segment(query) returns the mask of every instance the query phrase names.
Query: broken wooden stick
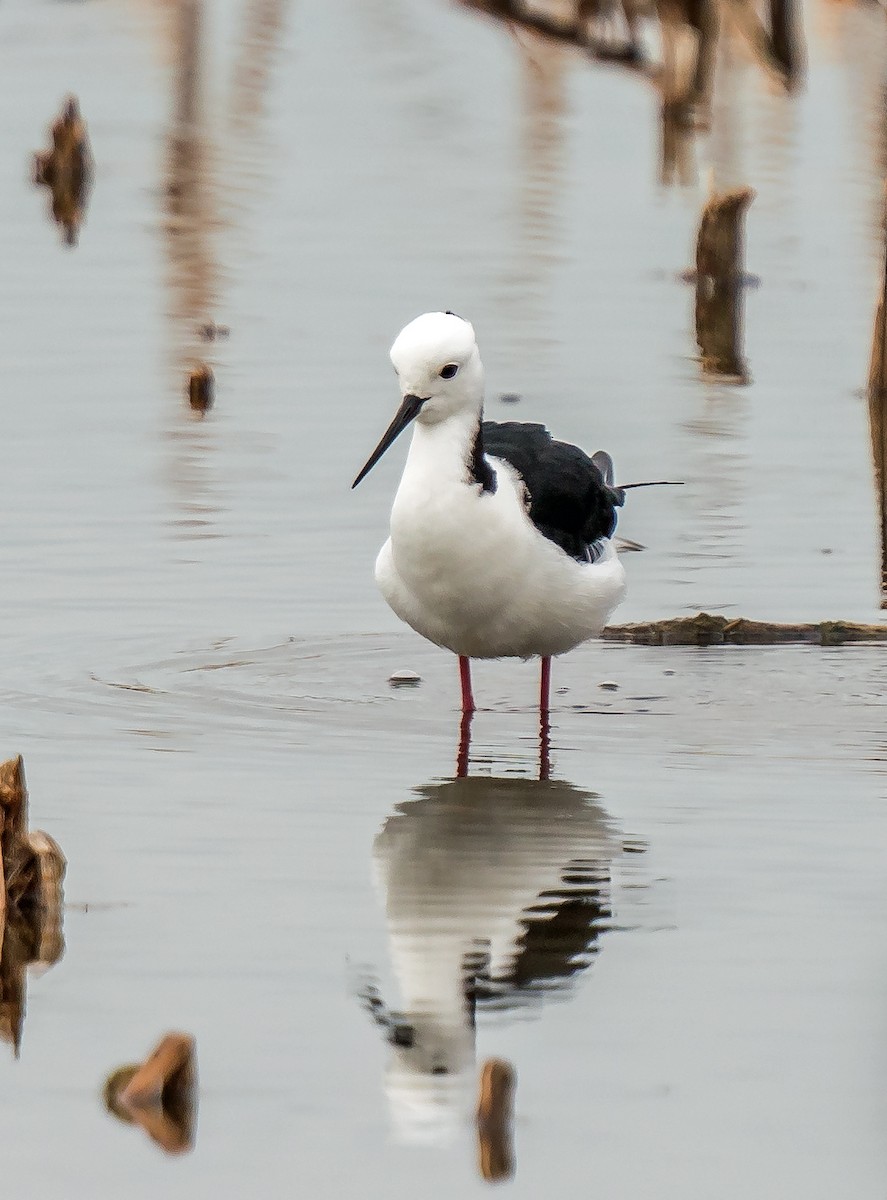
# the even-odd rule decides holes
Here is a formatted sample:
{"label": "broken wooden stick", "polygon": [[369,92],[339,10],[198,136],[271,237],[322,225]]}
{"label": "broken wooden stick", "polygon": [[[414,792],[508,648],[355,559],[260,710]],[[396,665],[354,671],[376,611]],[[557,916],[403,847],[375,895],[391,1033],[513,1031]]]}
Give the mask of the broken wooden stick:
{"label": "broken wooden stick", "polygon": [[480,1174],[487,1182],[496,1182],[513,1178],[515,1168],[512,1140],[513,1108],[515,1085],[515,1073],[511,1064],[504,1060],[493,1058],[484,1062],[481,1070],[476,1121],[478,1137],[478,1158]]}
{"label": "broken wooden stick", "polygon": [[63,230],[66,245],[76,245],[79,230],[83,221],[92,177],[92,161],[86,125],[81,116],[77,99],[71,95],[66,101],[59,116],[51,127],[51,149],[34,154],[32,174],[33,182],[51,189],[51,216]]}
{"label": "broken wooden stick", "polygon": [[606,627],[601,634],[603,640],[643,645],[697,645],[701,646],[724,645],[777,645],[800,644],[834,647],[846,644],[887,642],[887,625],[863,624],[841,621],[825,621],[813,624],[772,623],[700,613],[693,617],[676,618]]}
{"label": "broken wooden stick", "polygon": [[194,1038],[185,1033],[171,1032],[164,1036],[144,1062],[119,1068],[107,1078],[104,1088],[104,1098],[107,1110],[125,1122],[138,1125],[168,1153],[177,1154],[192,1149],[196,1111],[196,1052]]}
{"label": "broken wooden stick", "polygon": [[748,382],[748,374],[742,351],[742,294],[745,281],[744,264],[743,224],[745,213],[755,195],[754,189],[743,187],[720,193],[712,193],[703,210],[696,244],[696,289],[695,312],[696,338],[701,354],[702,372],[742,383]]}

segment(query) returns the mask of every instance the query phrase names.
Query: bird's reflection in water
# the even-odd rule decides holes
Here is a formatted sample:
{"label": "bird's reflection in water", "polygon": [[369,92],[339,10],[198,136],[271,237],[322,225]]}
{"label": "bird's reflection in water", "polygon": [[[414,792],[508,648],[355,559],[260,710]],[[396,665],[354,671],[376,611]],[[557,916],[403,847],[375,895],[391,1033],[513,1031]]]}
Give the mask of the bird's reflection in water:
{"label": "bird's reflection in water", "polygon": [[[610,865],[622,852],[622,841],[595,794],[561,780],[547,778],[547,753],[543,753],[541,778],[465,776],[417,787],[414,798],[397,806],[374,842],[374,865],[386,908],[392,967],[402,1008],[392,1012],[375,985],[364,988],[363,1001],[391,1044],[384,1080],[395,1128],[402,1141],[448,1142],[463,1124],[472,1106],[477,1011],[515,1012],[566,994],[579,973],[591,966],[610,915]],[[467,747],[460,747],[459,765],[467,764]]]}

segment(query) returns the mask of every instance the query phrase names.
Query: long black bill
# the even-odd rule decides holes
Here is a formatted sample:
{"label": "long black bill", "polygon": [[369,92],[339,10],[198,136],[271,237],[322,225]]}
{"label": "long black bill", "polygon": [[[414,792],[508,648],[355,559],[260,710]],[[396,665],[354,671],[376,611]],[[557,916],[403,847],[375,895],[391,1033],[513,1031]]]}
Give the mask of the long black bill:
{"label": "long black bill", "polygon": [[408,393],[403,399],[402,403],[395,416],[376,448],[352,484],[352,490],[360,483],[405,428],[415,419],[426,399]]}
{"label": "long black bill", "polygon": [[658,481],[650,481],[626,484],[627,485],[618,485],[618,490],[622,491],[642,487],[665,486],[684,486],[684,481],[675,481],[662,480]]}
{"label": "long black bill", "polygon": [[623,505],[625,498],[624,494],[626,490],[636,488],[666,486],[683,486],[683,481],[673,481],[662,480],[658,481],[649,481],[633,483],[622,485],[615,485],[609,482],[605,485],[613,503],[619,506]]}

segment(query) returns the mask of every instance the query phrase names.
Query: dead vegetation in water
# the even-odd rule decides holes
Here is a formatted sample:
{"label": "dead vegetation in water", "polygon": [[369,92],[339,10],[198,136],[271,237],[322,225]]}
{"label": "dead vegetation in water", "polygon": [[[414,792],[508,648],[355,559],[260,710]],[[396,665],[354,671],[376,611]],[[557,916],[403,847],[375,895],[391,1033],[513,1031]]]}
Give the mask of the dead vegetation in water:
{"label": "dead vegetation in water", "polygon": [[77,98],[71,95],[65,102],[59,115],[50,128],[51,145],[48,150],[34,154],[32,169],[33,183],[49,188],[51,195],[50,205],[52,218],[62,229],[65,243],[70,246],[76,245],[80,228],[83,222],[92,179],[93,167],[86,124],[81,116]]}
{"label": "dead vegetation in water", "polygon": [[120,1067],[108,1076],[103,1089],[104,1102],[108,1111],[123,1122],[136,1125],[143,1129],[153,1141],[169,1154],[181,1154],[193,1148],[196,1113],[196,1094],[197,1080],[195,1039],[189,1035],[173,1031],[164,1036],[144,1062]]}
{"label": "dead vegetation in water", "polygon": [[60,959],[64,950],[62,927],[62,885],[67,862],[58,844],[46,833],[28,830],[28,800],[22,757],[18,756],[0,764],[0,925],[0,1037],[19,1051],[25,1010],[27,968],[33,964],[52,965]]}
{"label": "dead vegetation in water", "polygon": [[726,645],[741,645],[756,646],[802,644],[829,647],[851,644],[887,642],[887,626],[838,621],[801,624],[765,622],[700,613],[693,617],[674,618],[606,627],[601,635],[603,640],[641,645],[662,646],[691,645],[703,646]]}

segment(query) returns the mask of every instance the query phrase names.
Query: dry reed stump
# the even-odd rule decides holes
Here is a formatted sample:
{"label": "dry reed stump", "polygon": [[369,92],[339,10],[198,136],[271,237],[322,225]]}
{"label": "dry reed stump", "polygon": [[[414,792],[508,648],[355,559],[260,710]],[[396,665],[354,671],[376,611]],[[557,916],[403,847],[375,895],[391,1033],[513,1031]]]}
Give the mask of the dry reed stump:
{"label": "dry reed stump", "polygon": [[214,376],[211,368],[205,363],[199,363],[193,368],[189,377],[189,402],[191,409],[202,414],[209,410],[214,400]]}
{"label": "dry reed stump", "polygon": [[515,1074],[513,1067],[505,1060],[493,1058],[486,1061],[481,1069],[476,1117],[478,1140],[478,1163],[481,1176],[488,1182],[504,1181],[513,1177],[515,1168],[512,1138]]}
{"label": "dry reed stump", "polygon": [[711,195],[703,210],[696,245],[696,288],[695,311],[696,336],[701,354],[701,365],[704,373],[743,383],[748,381],[748,372],[743,356],[742,294],[746,279],[744,272],[744,216],[755,195],[754,189],[744,187]]}
{"label": "dry reed stump", "polygon": [[0,1038],[12,1044],[17,1055],[20,1045],[25,1009],[27,967],[35,963],[51,965],[58,961],[64,950],[62,927],[63,897],[62,885],[67,862],[58,844],[48,835],[40,831],[28,831],[28,800],[22,757],[18,756],[0,764],[0,946]]}
{"label": "dry reed stump", "polygon": [[196,1112],[196,1047],[194,1038],[182,1032],[171,1032],[164,1036],[144,1062],[117,1068],[106,1080],[103,1091],[106,1108],[121,1121],[140,1126],[162,1149],[171,1154],[184,1153],[193,1147]]}
{"label": "dry reed stump", "polygon": [[34,154],[32,176],[35,184],[46,186],[51,190],[51,216],[62,229],[66,245],[75,246],[84,215],[92,178],[93,167],[86,125],[81,116],[77,99],[71,95],[66,101],[59,116],[50,128],[52,146],[49,150]]}

